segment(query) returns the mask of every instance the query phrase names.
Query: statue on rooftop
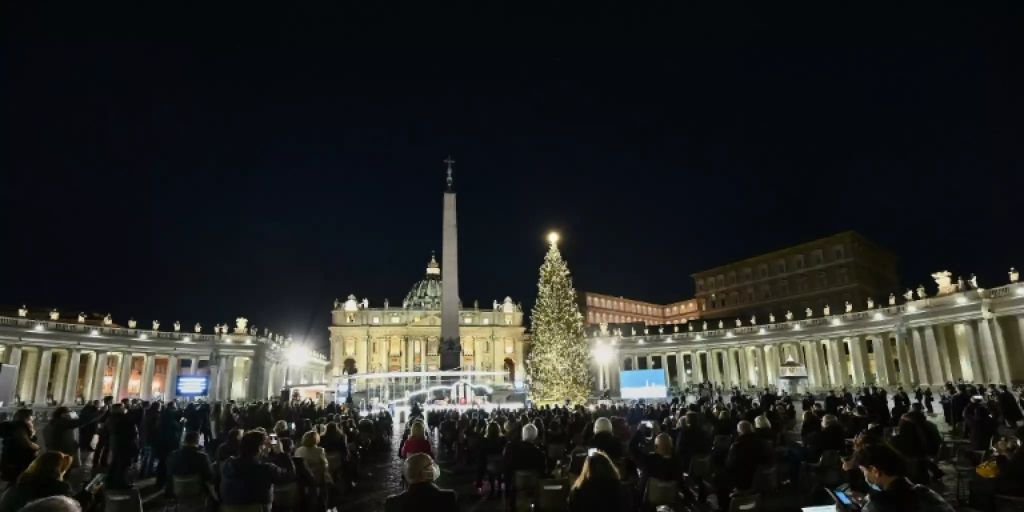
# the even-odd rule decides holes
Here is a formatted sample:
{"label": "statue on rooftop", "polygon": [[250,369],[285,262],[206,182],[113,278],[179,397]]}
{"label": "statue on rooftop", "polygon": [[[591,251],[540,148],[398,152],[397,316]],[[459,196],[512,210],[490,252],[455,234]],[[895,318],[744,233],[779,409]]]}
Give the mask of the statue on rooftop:
{"label": "statue on rooftop", "polygon": [[1014,267],[1010,267],[1008,274],[1010,283],[1015,283],[1019,281],[1019,273]]}
{"label": "statue on rooftop", "polygon": [[944,270],[930,274],[936,283],[938,288],[937,295],[944,295],[956,292],[956,290],[952,282],[952,274],[948,271]]}
{"label": "statue on rooftop", "polygon": [[369,305],[368,299],[364,297],[361,302],[360,307],[362,309],[368,309]]}
{"label": "statue on rooftop", "polygon": [[389,300],[390,299],[386,298],[384,300],[384,308],[385,310],[389,309]]}
{"label": "statue on rooftop", "polygon": [[915,300],[914,299],[914,293],[912,289],[907,289],[903,296],[907,302]]}
{"label": "statue on rooftop", "polygon": [[[242,333],[246,331],[248,323],[248,319],[240,316],[236,318],[236,331]],[[225,328],[226,331],[226,325]]]}
{"label": "statue on rooftop", "polygon": [[805,317],[808,318],[812,317],[813,315],[811,308],[807,307],[805,310]]}
{"label": "statue on rooftop", "polygon": [[180,332],[181,326],[180,322],[176,320],[173,325],[174,332]]}
{"label": "statue on rooftop", "polygon": [[740,318],[736,318],[735,321],[736,327],[742,327],[742,321]]}
{"label": "statue on rooftop", "polygon": [[926,291],[925,287],[921,284],[917,287],[917,294],[920,299],[923,299],[927,297]]}
{"label": "statue on rooftop", "polygon": [[152,330],[154,331],[158,331],[160,326],[160,324],[159,320],[153,320],[152,323]]}
{"label": "statue on rooftop", "polygon": [[977,289],[978,287],[977,276],[973,273],[972,273],[968,281],[969,284],[972,289]]}
{"label": "statue on rooftop", "polygon": [[693,325],[692,323],[688,323],[687,325],[689,333],[693,331]]}
{"label": "statue on rooftop", "polygon": [[130,318],[128,321],[128,328],[131,329],[135,329],[137,325],[137,321],[133,319],[135,318]]}
{"label": "statue on rooftop", "polygon": [[194,332],[197,333],[201,333],[202,328],[201,327],[200,323],[197,322],[194,326]]}
{"label": "statue on rooftop", "polygon": [[845,303],[845,312],[848,313],[852,312],[853,308],[853,306],[851,302],[847,301]]}
{"label": "statue on rooftop", "polygon": [[888,300],[888,304],[891,305],[889,306],[896,305],[896,298],[894,294],[895,293],[890,293]]}
{"label": "statue on rooftop", "polygon": [[25,305],[23,305],[17,310],[18,317],[27,317],[28,311]]}
{"label": "statue on rooftop", "polygon": [[794,319],[794,315],[792,311],[791,310],[787,310],[785,314],[785,317],[787,321],[791,321]]}
{"label": "statue on rooftop", "polygon": [[102,323],[106,326],[111,326],[113,322],[112,323],[112,318],[110,314],[108,313],[104,318]]}
{"label": "statue on rooftop", "polygon": [[77,317],[78,323],[85,323],[86,319],[84,312],[82,312],[78,314],[78,319]]}
{"label": "statue on rooftop", "polygon": [[823,309],[823,316],[830,316],[830,306],[827,304],[826,304]]}
{"label": "statue on rooftop", "polygon": [[55,321],[59,320],[59,313],[57,309],[53,309],[49,314],[50,321],[51,320]]}
{"label": "statue on rooftop", "polygon": [[751,325],[755,325],[757,324],[756,315],[752,315],[750,319],[750,323]]}
{"label": "statue on rooftop", "polygon": [[875,306],[875,302],[874,304],[873,298],[869,297],[866,299],[867,305],[867,309],[873,309]]}
{"label": "statue on rooftop", "polygon": [[722,329],[724,328],[724,324],[723,320],[719,320],[718,325],[718,329]]}
{"label": "statue on rooftop", "polygon": [[707,331],[708,326],[706,321],[704,321],[702,325],[702,331]]}
{"label": "statue on rooftop", "polygon": [[769,322],[770,324],[774,324],[776,322],[776,318],[774,314],[775,313],[769,313]]}

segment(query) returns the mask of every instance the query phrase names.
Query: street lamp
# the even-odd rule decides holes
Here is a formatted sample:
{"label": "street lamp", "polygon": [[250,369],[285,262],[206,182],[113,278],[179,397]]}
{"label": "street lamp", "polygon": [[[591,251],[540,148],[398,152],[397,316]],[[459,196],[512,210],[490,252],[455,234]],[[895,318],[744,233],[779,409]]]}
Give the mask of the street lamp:
{"label": "street lamp", "polygon": [[613,350],[610,345],[598,344],[594,349],[593,353],[595,358],[599,365],[599,386],[603,392],[604,388],[607,387],[607,378],[606,376],[608,363],[612,360],[614,356]]}

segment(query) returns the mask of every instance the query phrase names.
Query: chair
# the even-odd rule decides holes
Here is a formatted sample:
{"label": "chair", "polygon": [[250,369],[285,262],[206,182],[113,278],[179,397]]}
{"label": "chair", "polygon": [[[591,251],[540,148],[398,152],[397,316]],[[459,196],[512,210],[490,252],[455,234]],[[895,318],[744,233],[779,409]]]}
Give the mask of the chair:
{"label": "chair", "polygon": [[[958,503],[965,504],[969,501],[970,497],[969,483],[973,477],[977,464],[975,461],[973,452],[966,448],[961,448],[956,451],[956,457],[954,463],[954,469],[956,476],[956,498]],[[965,481],[969,485],[964,485]]]}
{"label": "chair", "polygon": [[713,486],[706,480],[713,475],[713,465],[710,455],[700,456],[695,455],[690,459],[689,471],[683,474],[688,487],[697,487],[699,498],[702,502],[708,491],[713,490]]}
{"label": "chair", "polygon": [[777,467],[773,466],[767,466],[761,465],[756,469],[751,486],[751,490],[757,493],[762,494],[775,493],[779,488]]}
{"label": "chair", "polygon": [[738,494],[731,496],[729,510],[731,512],[744,512],[757,510],[759,505],[759,494]]}
{"label": "chair", "polygon": [[678,502],[678,495],[679,491],[677,482],[673,481],[667,481],[654,478],[648,478],[645,490],[644,502],[648,505],[654,507],[661,505],[670,505]]}
{"label": "chair", "polygon": [[559,512],[565,509],[568,493],[568,482],[561,480],[541,480],[539,487],[539,491],[536,510],[539,512]]}
{"label": "chair", "polygon": [[105,495],[104,512],[143,512],[141,497],[137,488],[126,490],[110,490],[106,491]]}
{"label": "chair", "polygon": [[249,505],[221,505],[219,510],[222,512],[264,512],[264,509],[262,505],[254,504]]}
{"label": "chair", "polygon": [[207,502],[207,493],[206,488],[199,475],[190,475],[185,477],[179,476],[172,476],[172,487],[175,501],[174,508],[175,512],[181,507],[187,510],[204,510]]}
{"label": "chair", "polygon": [[549,459],[554,460],[559,460],[563,458],[565,454],[566,450],[566,446],[560,443],[558,444],[549,444],[547,447],[546,454]]}
{"label": "chair", "polygon": [[299,505],[298,501],[299,495],[298,483],[293,482],[274,486],[273,497],[274,509],[279,508],[285,510],[297,510]]}
{"label": "chair", "polygon": [[1024,512],[1024,497],[1017,497],[1001,495],[995,495],[995,512]]}

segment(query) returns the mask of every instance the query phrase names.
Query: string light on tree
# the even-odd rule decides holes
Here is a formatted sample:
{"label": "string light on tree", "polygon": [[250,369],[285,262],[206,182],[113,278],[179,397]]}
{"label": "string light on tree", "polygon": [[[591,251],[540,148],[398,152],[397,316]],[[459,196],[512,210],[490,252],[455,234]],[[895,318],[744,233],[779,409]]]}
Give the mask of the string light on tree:
{"label": "string light on tree", "polygon": [[589,366],[590,355],[583,333],[583,318],[579,311],[569,270],[556,245],[560,239],[558,233],[552,232],[547,237],[549,248],[539,272],[538,297],[532,313],[533,343],[526,364],[533,400],[540,403],[563,402],[584,403],[588,397],[591,385]]}

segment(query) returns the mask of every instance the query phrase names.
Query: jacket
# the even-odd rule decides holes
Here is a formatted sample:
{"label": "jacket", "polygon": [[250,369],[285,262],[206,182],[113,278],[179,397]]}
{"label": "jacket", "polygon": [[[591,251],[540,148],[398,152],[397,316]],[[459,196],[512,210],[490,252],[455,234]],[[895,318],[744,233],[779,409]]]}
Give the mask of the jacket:
{"label": "jacket", "polygon": [[294,457],[301,458],[317,483],[321,484],[332,481],[330,474],[331,467],[329,469],[325,450],[320,447],[309,447],[301,446],[294,451]]}
{"label": "jacket", "polygon": [[221,472],[220,496],[222,505],[250,505],[257,504],[269,507],[273,500],[273,485],[289,482],[295,478],[295,468],[291,458],[284,454],[275,454],[270,462],[260,458],[252,457],[232,457],[223,463]]}
{"label": "jacket", "polygon": [[385,503],[385,512],[418,512],[422,511],[439,512],[458,512],[457,494],[452,490],[441,489],[431,482],[413,484],[403,493],[388,497]]}
{"label": "jacket", "polygon": [[746,490],[750,488],[758,465],[768,462],[765,456],[764,442],[754,433],[739,436],[735,442],[730,447],[726,461],[726,468],[730,475],[733,485],[740,490]]}

